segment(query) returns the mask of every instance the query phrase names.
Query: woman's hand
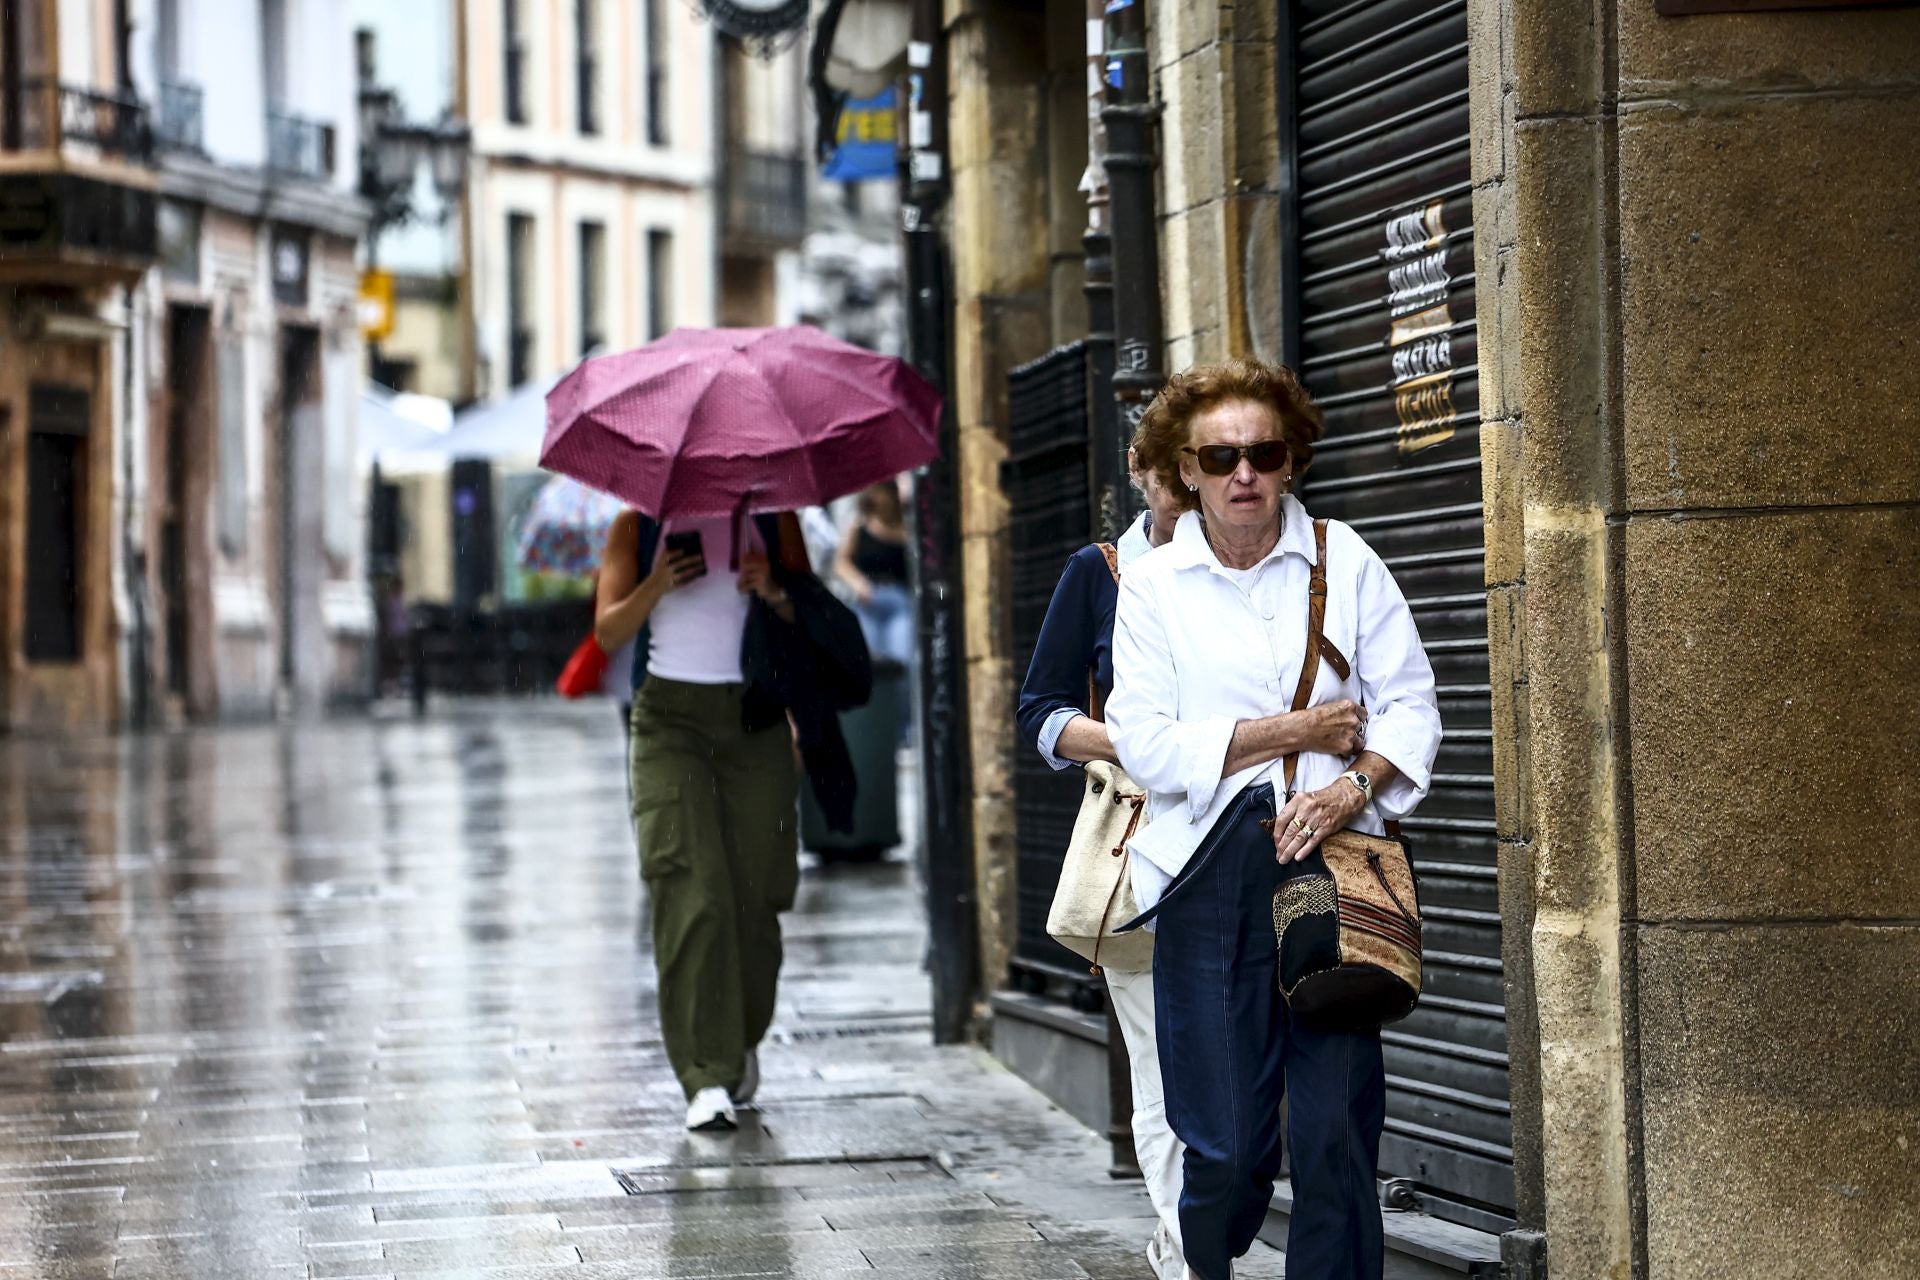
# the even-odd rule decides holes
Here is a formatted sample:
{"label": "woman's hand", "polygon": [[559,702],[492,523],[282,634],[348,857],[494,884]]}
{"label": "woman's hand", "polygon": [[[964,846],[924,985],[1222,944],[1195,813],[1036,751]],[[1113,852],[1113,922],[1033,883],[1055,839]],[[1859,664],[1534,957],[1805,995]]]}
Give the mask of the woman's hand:
{"label": "woman's hand", "polygon": [[744,594],[750,593],[758,596],[769,605],[776,605],[786,601],[786,594],[775,579],[768,558],[760,552],[750,552],[742,557],[738,585],[739,591]]}
{"label": "woman's hand", "polygon": [[1300,717],[1300,749],[1345,758],[1355,756],[1363,749],[1368,712],[1363,705],[1344,699],[1305,709],[1292,715]]}
{"label": "woman's hand", "polygon": [[681,587],[686,585],[699,577],[704,558],[694,553],[671,551],[662,548],[661,554],[656,555],[652,569],[636,590],[648,592],[655,602]]}
{"label": "woman's hand", "polygon": [[1357,786],[1345,779],[1336,779],[1331,785],[1317,791],[1297,794],[1281,809],[1272,829],[1277,861],[1283,865],[1305,859],[1329,836],[1343,829],[1365,806],[1365,797]]}

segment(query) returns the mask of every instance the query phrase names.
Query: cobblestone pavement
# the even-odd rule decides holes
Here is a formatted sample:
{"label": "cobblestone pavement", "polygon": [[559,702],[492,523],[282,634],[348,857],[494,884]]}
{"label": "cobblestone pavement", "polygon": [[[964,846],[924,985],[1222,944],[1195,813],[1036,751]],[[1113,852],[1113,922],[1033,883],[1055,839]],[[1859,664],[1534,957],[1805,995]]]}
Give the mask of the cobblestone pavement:
{"label": "cobblestone pavement", "polygon": [[[689,1136],[658,1036],[619,761],[619,734],[605,705],[518,704],[456,706],[424,722],[380,718],[115,739],[0,740],[0,1278],[404,1277],[599,1280],[604,1277],[1143,1277],[1151,1214],[1139,1184],[1107,1180],[1103,1144],[976,1049],[930,1046],[922,919],[908,865],[810,868],[788,930],[788,963],[757,1116],[734,1137]],[[1258,1246],[1242,1277],[1279,1276],[1278,1256]]]}

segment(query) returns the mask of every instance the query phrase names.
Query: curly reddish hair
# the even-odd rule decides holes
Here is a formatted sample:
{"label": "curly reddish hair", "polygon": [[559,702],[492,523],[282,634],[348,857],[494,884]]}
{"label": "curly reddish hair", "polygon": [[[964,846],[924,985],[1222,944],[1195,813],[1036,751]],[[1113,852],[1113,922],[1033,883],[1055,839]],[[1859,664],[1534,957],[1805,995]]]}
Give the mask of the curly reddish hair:
{"label": "curly reddish hair", "polygon": [[1291,369],[1254,358],[1240,357],[1216,363],[1194,366],[1170,378],[1147,408],[1132,440],[1140,470],[1155,474],[1186,511],[1198,506],[1197,496],[1187,489],[1179,470],[1182,450],[1189,445],[1194,418],[1225,403],[1246,402],[1265,405],[1274,411],[1293,462],[1293,473],[1297,478],[1311,462],[1314,444],[1324,436],[1323,415]]}

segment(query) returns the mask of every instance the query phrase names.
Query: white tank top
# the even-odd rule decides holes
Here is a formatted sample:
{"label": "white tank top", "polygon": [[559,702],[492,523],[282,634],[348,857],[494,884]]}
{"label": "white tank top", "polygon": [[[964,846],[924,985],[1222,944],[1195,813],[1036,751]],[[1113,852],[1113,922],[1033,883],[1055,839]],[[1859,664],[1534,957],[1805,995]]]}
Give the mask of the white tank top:
{"label": "white tank top", "polygon": [[[650,615],[649,675],[691,684],[730,684],[743,682],[740,651],[751,598],[737,589],[737,574],[729,568],[732,557],[732,521],[723,518],[670,522],[662,526],[660,547],[664,550],[666,536],[674,531],[699,530],[707,569],[706,575],[664,596]],[[746,522],[747,546],[755,551],[762,547],[756,527]]]}

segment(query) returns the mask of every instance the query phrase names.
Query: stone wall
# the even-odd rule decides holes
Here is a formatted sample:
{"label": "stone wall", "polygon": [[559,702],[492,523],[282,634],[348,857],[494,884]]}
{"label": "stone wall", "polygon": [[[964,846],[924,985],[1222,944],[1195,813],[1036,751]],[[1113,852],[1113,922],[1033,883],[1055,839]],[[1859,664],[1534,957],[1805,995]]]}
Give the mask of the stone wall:
{"label": "stone wall", "polygon": [[1020,674],[1013,669],[1007,604],[1008,514],[998,472],[1006,450],[1007,370],[1044,353],[1050,345],[1048,185],[1044,126],[1047,116],[1045,27],[1042,16],[1004,3],[951,4],[948,11],[954,368],[951,405],[959,424],[964,643],[973,788],[973,824],[982,988],[990,992],[1004,985],[1017,923],[1012,785],[1013,709]]}
{"label": "stone wall", "polygon": [[1159,202],[1166,369],[1171,374],[1196,363],[1248,353],[1279,359],[1278,120],[1274,93],[1276,0],[1247,5],[1211,0],[1151,6],[1149,42],[1157,97],[1163,105]]}
{"label": "stone wall", "polygon": [[1902,205],[1920,156],[1910,125],[1920,104],[1920,15],[1911,10],[1658,17],[1650,1],[1475,0],[1473,30],[1482,392],[1503,867],[1513,1018],[1538,1009],[1541,1174],[1532,1187],[1556,1276],[1906,1275],[1920,1266],[1912,1188],[1920,1178],[1920,1006],[1911,977],[1920,961],[1920,881],[1888,862],[1920,826],[1911,726],[1920,711],[1920,453],[1899,359],[1920,318],[1919,239]]}

